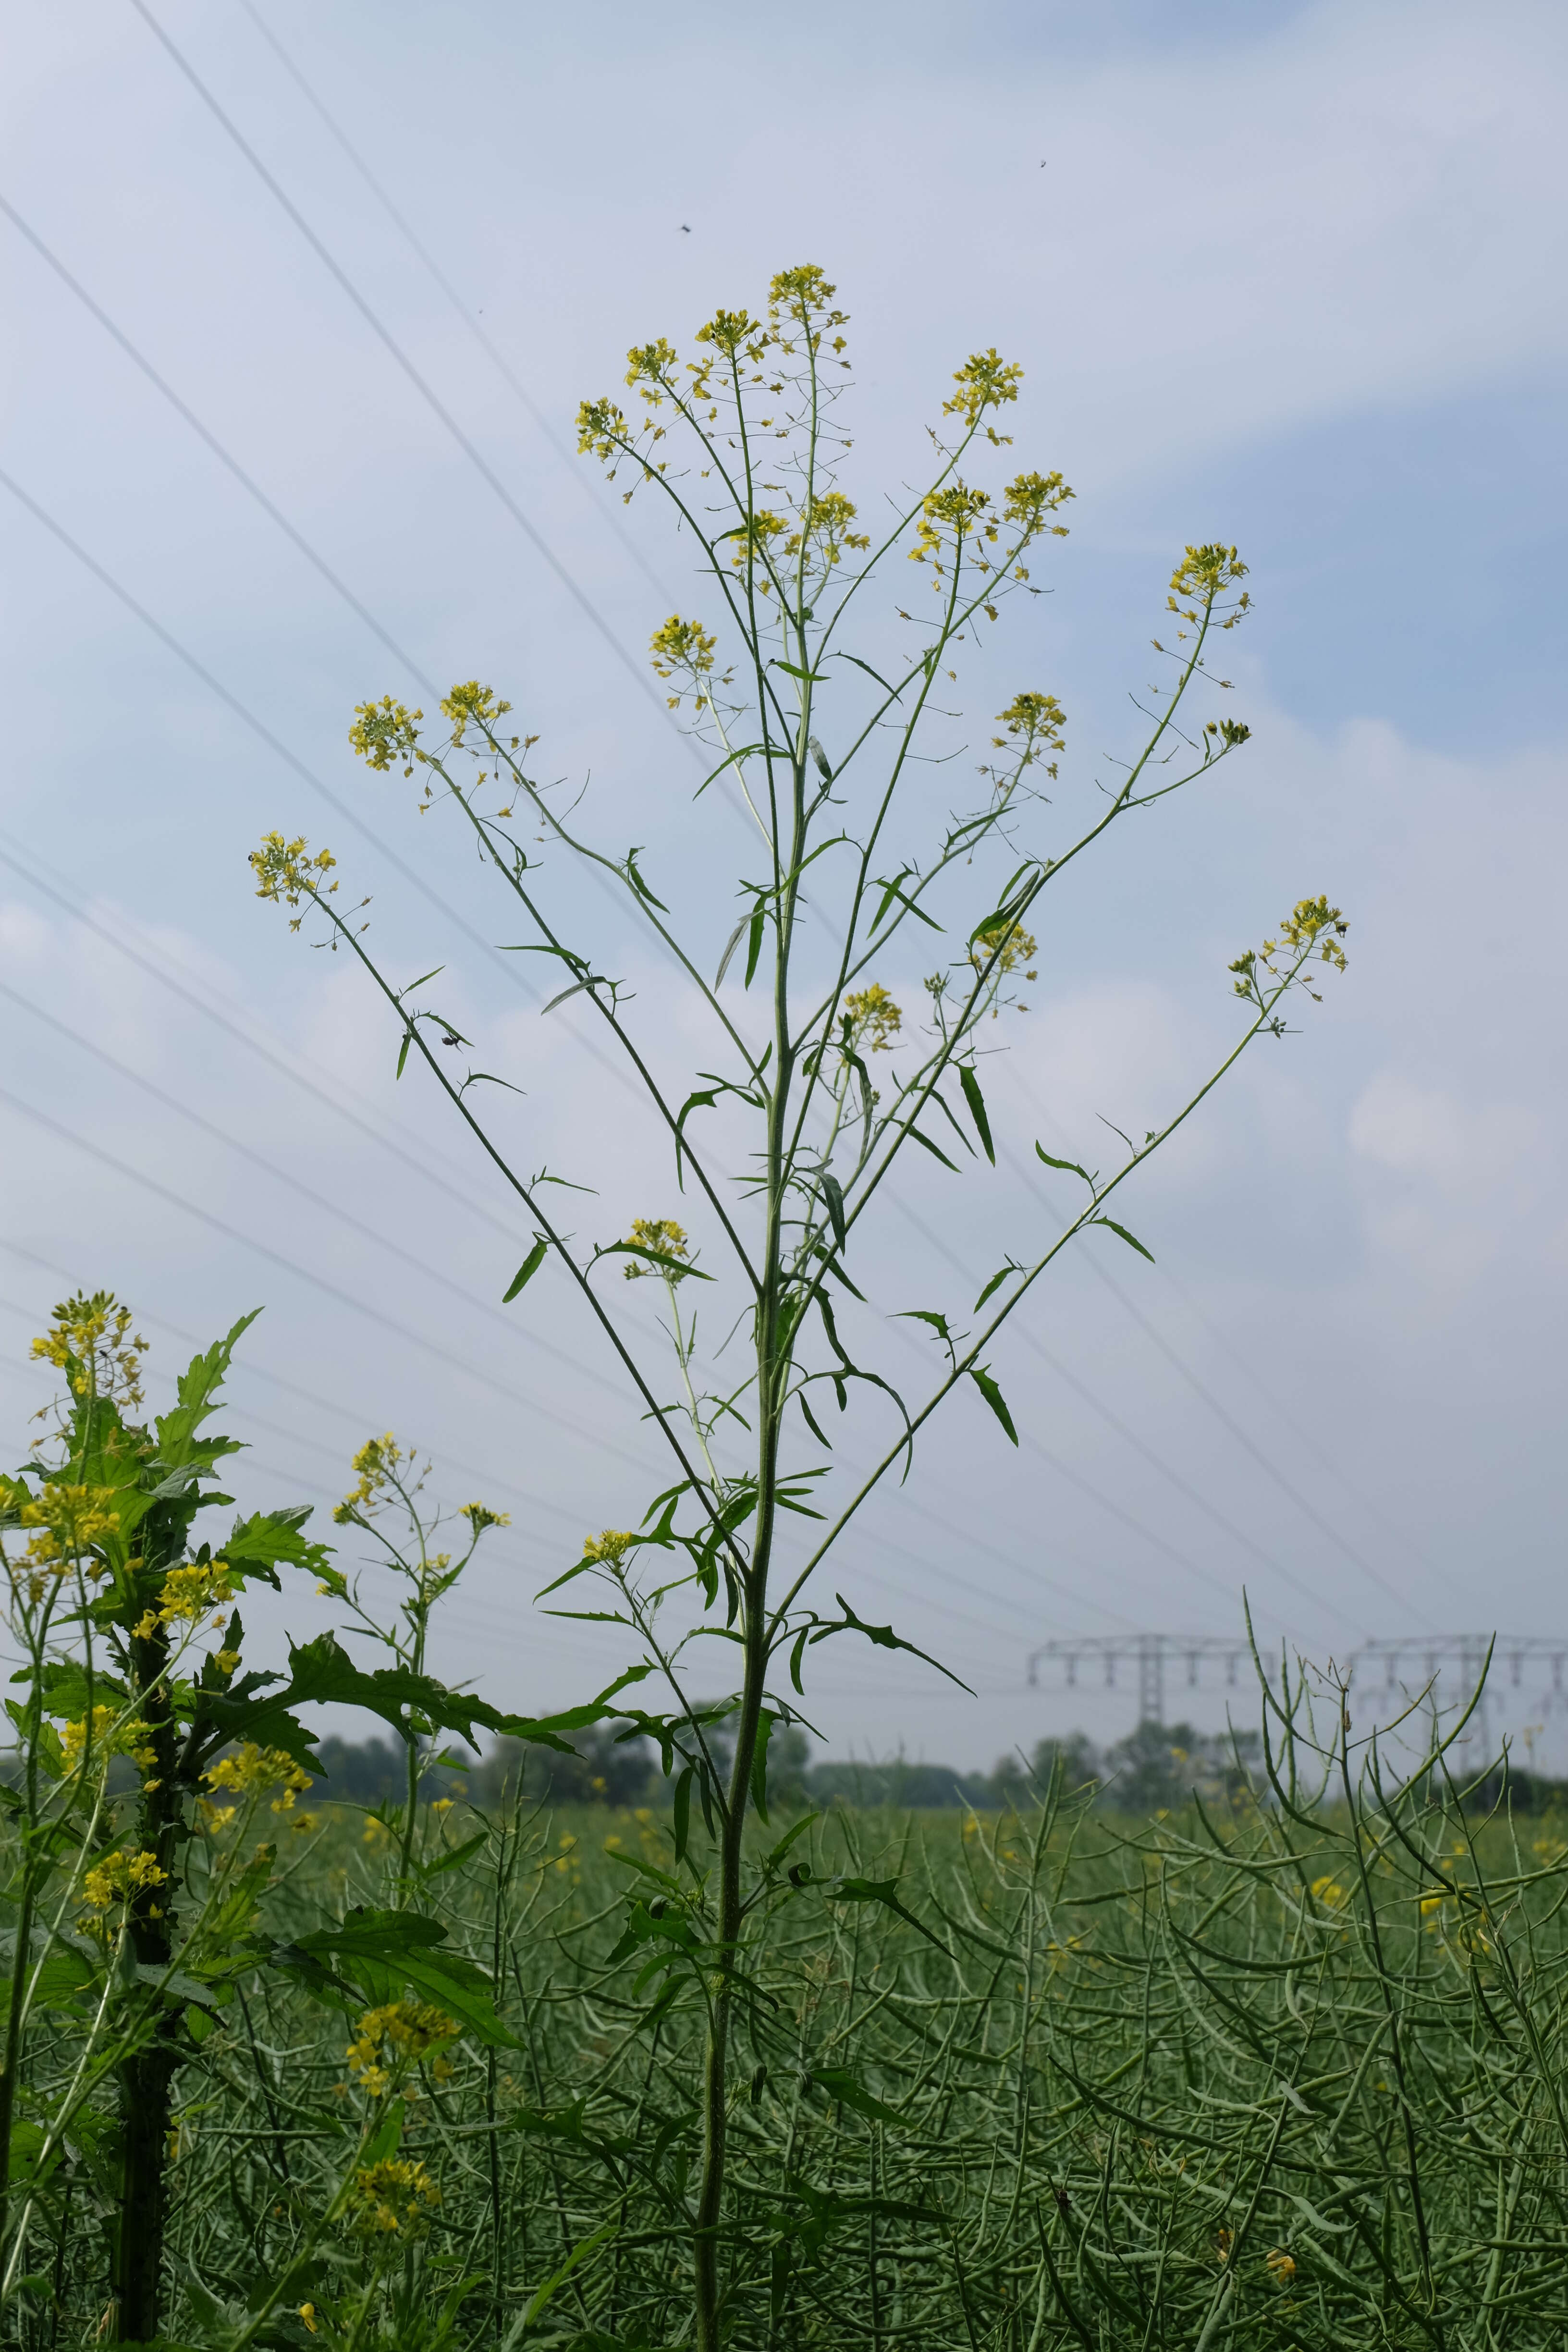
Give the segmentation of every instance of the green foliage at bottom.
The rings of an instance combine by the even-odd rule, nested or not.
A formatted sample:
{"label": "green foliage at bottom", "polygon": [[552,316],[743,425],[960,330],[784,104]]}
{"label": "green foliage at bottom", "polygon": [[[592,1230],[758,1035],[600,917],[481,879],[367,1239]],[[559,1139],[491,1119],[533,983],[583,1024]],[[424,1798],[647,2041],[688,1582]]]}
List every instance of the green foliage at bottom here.
{"label": "green foliage at bottom", "polygon": [[[733,2195],[721,2242],[727,2340],[746,2352],[1030,2352],[1111,2347],[1552,2347],[1568,2335],[1568,2135],[1563,2043],[1568,1845],[1538,1822],[1468,1830],[1451,1798],[1410,1800],[1393,1819],[1300,1822],[1243,1800],[1139,1827],[1062,1807],[990,1818],[843,1812],[808,1824],[795,1845],[803,1880],[748,1988],[729,2121]],[[453,1806],[438,1812],[420,1908],[454,1985],[467,1962],[491,1979],[500,2026],[462,2033],[438,1972],[409,1980],[381,1926],[395,1847],[374,1820],[344,1808],[286,1835],[262,1908],[271,1948],[221,2011],[202,2013],[175,2084],[169,2234],[171,2344],[542,2348],[652,2352],[689,2341],[691,2202],[705,2010],[700,1982],[672,2000],[647,1965],[684,1934],[683,1903],[657,1893],[672,1854],[663,1817],[594,1807],[505,1824]],[[104,2231],[116,2175],[109,2102],[87,2106],[37,2189],[6,2341],[28,2347],[88,2345],[104,2315]],[[79,2031],[65,1969],[26,2096],[42,2113]],[[851,1897],[897,1879],[900,1906]]]}

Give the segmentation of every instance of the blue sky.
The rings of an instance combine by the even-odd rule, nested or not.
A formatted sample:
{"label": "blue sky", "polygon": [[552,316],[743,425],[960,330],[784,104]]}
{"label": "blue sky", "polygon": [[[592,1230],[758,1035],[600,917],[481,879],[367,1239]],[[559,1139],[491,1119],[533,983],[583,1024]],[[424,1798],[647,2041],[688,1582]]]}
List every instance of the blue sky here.
{"label": "blue sky", "polygon": [[[736,845],[634,675],[651,626],[690,593],[679,544],[640,501],[628,514],[554,448],[584,393],[617,386],[626,344],[685,332],[785,262],[828,266],[852,314],[858,464],[867,490],[907,478],[949,374],[968,350],[994,342],[1027,370],[1016,432],[1026,462],[1060,467],[1079,491],[1048,599],[1020,624],[999,667],[963,685],[978,721],[1026,675],[1069,712],[1068,789],[1125,745],[1173,556],[1191,538],[1234,540],[1251,565],[1258,613],[1234,646],[1247,762],[1129,846],[1045,944],[1042,1002],[998,1078],[1012,1142],[1141,1125],[1223,1044],[1225,962],[1303,891],[1327,887],[1352,919],[1352,970],[1302,1035],[1250,1065],[1135,1202],[1160,1265],[1070,1267],[1037,1327],[1006,1345],[1007,1392],[1034,1446],[961,1423],[845,1559],[846,1591],[966,1673],[977,1702],[918,1669],[836,1661],[822,1678],[825,1728],[879,1748],[986,1761],[1073,1711],[1023,1682],[1020,1658],[1052,1635],[1160,1628],[1228,1634],[1245,1586],[1270,1630],[1323,1658],[1366,1634],[1500,1627],[1563,1640],[1560,1330],[1568,1271],[1558,1009],[1566,29],[1545,5],[917,7],[147,6],[194,72],[578,585],[603,624],[585,619],[130,0],[17,8],[1,194],[418,668],[494,677],[547,744],[554,773],[587,775],[606,839],[646,839],[699,940],[722,944]],[[487,1478],[514,1514],[492,1564],[452,1612],[441,1664],[535,1707],[577,1696],[610,1656],[528,1597],[585,1530],[631,1521],[658,1475],[564,1297],[540,1287],[530,1321],[501,1328],[493,1303],[519,1255],[505,1204],[428,1106],[394,1089],[384,1025],[350,976],[306,955],[247,892],[245,856],[273,823],[328,839],[374,894],[377,938],[402,972],[446,959],[455,1003],[526,1089],[516,1147],[599,1186],[607,1232],[666,1204],[669,1178],[562,1021],[545,1030],[486,958],[407,879],[412,866],[486,939],[502,918],[455,845],[352,762],[345,724],[363,696],[411,684],[19,231],[1,218],[7,338],[5,469],[58,531],[6,494],[5,778],[0,787],[1,1086],[110,1158],[6,1109],[2,1402],[19,1434],[36,1391],[25,1343],[68,1269],[134,1301],[165,1370],[179,1352],[152,1318],[202,1334],[264,1301],[237,1380],[256,1493],[337,1493],[357,1436],[390,1423],[432,1448],[454,1500]],[[950,1194],[911,1178],[907,1208],[969,1271],[1039,1213],[1007,1172]],[[401,872],[289,768],[61,543],[70,537],[404,863]],[[426,273],[276,52],[269,30],[428,249],[526,395],[521,400]],[[648,1020],[701,1066],[691,1021],[658,970],[634,961]],[[873,1296],[902,1305],[917,1228],[894,1216]],[[1122,1695],[1073,1704],[1092,1730],[1125,1728]],[[1561,1749],[1563,1726],[1525,1691],[1515,1709]],[[136,1168],[256,1247],[116,1172]],[[925,1259],[920,1282],[944,1304],[960,1277]]]}

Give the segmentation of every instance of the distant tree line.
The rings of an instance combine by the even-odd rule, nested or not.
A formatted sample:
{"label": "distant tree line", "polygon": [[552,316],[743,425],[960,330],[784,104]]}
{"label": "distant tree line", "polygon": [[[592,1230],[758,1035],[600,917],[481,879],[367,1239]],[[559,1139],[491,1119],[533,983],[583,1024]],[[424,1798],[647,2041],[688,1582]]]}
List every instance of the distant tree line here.
{"label": "distant tree line", "polygon": [[[813,1761],[807,1736],[793,1727],[775,1731],[769,1750],[769,1798],[784,1811],[834,1803],[920,1809],[966,1807],[986,1812],[1026,1804],[1048,1788],[1056,1772],[1066,1793],[1091,1792],[1096,1801],[1116,1811],[1142,1815],[1185,1804],[1195,1790],[1203,1797],[1228,1796],[1258,1757],[1258,1734],[1218,1735],[1147,1721],[1121,1740],[1101,1749],[1081,1733],[1038,1742],[1030,1754],[1005,1755],[989,1773],[905,1759]],[[654,1748],[643,1739],[617,1740],[610,1729],[580,1735],[574,1754],[563,1755],[505,1740],[467,1769],[449,1753],[432,1760],[424,1777],[426,1795],[466,1793],[486,1808],[506,1801],[617,1808],[658,1807],[668,1795]],[[320,1743],[323,1774],[317,1795],[366,1805],[396,1797],[405,1785],[403,1751],[384,1739],[356,1745],[331,1736]]]}

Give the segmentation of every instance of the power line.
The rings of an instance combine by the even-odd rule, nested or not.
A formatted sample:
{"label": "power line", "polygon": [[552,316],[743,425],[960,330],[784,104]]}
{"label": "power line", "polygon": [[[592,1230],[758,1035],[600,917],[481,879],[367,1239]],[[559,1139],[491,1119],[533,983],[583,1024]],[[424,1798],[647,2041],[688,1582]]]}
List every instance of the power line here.
{"label": "power line", "polygon": [[[404,880],[421,894],[450,924],[503,971],[511,986],[535,1003],[542,995],[503,955],[446,901],[416,870],[409,866],[202,663],[67,531],[12,476],[0,468],[0,482],[83,566],[279,759],[319,794],[343,822],[373,846]],[[641,1101],[641,1091],[620,1066],[587,1037],[572,1031],[582,1051]]]}
{"label": "power line", "polygon": [[0,194],[0,210],[117,345],[304,558],[431,698],[439,698],[440,688],[397,642],[273,501],[77,279],[4,194]]}
{"label": "power line", "polygon": [[[1217,1593],[1234,1608],[1237,1596],[1233,1587],[1206,1570],[1197,1562],[1107,1495],[1069,1464],[1026,1431],[1020,1433],[1022,1445],[1096,1505],[1191,1576]],[[910,1334],[900,1332],[908,1347],[919,1350],[920,1343]],[[900,1209],[904,1205],[890,1192],[887,1196]],[[920,1230],[929,1237],[929,1229],[921,1225]],[[904,1212],[914,1222],[914,1213]]]}
{"label": "power line", "polygon": [[[1226,1534],[1293,1591],[1321,1607],[1321,1596],[1312,1593],[1289,1570],[1249,1537],[1159,1455],[1037,1339],[1026,1325],[1020,1325],[1016,1335],[1061,1379],[1089,1408]],[[976,1279],[942,1241],[908,1204],[893,1196],[900,1211],[927,1242],[963,1278],[973,1284]]]}
{"label": "power line", "polygon": [[[1414,1607],[1408,1597],[1397,1591],[1300,1492],[1271,1459],[1249,1437],[1187,1362],[1148,1319],[1126,1290],[1089,1248],[1080,1249],[1081,1261],[1089,1266],[1102,1285],[1113,1293],[1131,1318],[1187,1384],[1272,1480],[1374,1585],[1403,1608]],[[1015,1175],[1053,1215],[1060,1213],[1027,1167],[1004,1143],[1001,1152]],[[1048,1115],[1020,1071],[1010,1073],[1042,1117]],[[1178,1296],[1186,1296],[1173,1276],[1162,1268]],[[1312,1448],[1332,1471],[1334,1466],[1315,1444]],[[1295,1426],[1274,1400],[1270,1399],[1289,1426]],[[1212,1331],[1214,1328],[1194,1306],[1194,1310]],[[1414,1612],[1420,1617],[1425,1613],[1416,1606]],[[1408,1538],[1399,1538],[1408,1547]]]}
{"label": "power line", "polygon": [[4,845],[0,845],[0,862],[20,876],[29,887],[53,901],[77,922],[267,1064],[340,1117],[373,1142],[511,1241],[515,1238],[515,1228],[423,1161],[391,1135],[383,1133],[335,1095],[305,1076],[292,1058],[265,1044],[219,1010],[207,996],[200,995],[163,970],[151,957],[130,946],[120,934],[97,919]]}
{"label": "power line", "polygon": [[652,569],[636,541],[592,488],[584,472],[529,391],[512,371],[504,357],[345,133],[301,70],[250,0],[238,0],[241,7],[338,146],[458,317],[467,331],[479,345],[566,470],[651,585],[665,598],[673,602],[670,590]]}
{"label": "power line", "polygon": [[[235,1377],[248,1377],[266,1382],[310,1405],[314,1410],[340,1417],[362,1432],[374,1426],[378,1417],[320,1393],[255,1361],[249,1355],[237,1358],[230,1369]],[[443,1465],[498,1490],[502,1488],[531,1508],[547,1512],[577,1525],[579,1516],[493,1471],[479,1468],[442,1450]],[[0,1248],[70,1286],[78,1281],[79,1274],[15,1242],[0,1240]],[[153,1312],[138,1312],[136,1318],[199,1350],[206,1348],[211,1342]],[[297,1438],[297,1433],[285,1433],[297,1442],[318,1443]]]}
{"label": "power line", "polygon": [[[1079,1251],[1082,1259],[1104,1286],[1110,1289],[1145,1336],[1226,1430],[1272,1481],[1372,1583],[1404,1609],[1412,1605],[1317,1509],[1244,1431],[1220,1402],[1137,1306],[1136,1302],[1086,1245]],[[1030,1172],[1004,1143],[1000,1153],[1016,1177],[1051,1215],[1059,1213]]]}
{"label": "power line", "polygon": [[607,646],[667,722],[671,719],[666,703],[567,568],[559,560],[516,499],[418,370],[154,16],[142,0],[129,0],[135,10],[404,373]]}
{"label": "power line", "polygon": [[616,1381],[511,1318],[413,1252],[378,1231],[138,1072],[1,980],[0,993],[154,1099],[310,1202],[316,1208],[388,1253],[500,1327],[512,1340],[534,1347],[624,1402],[624,1391]]}
{"label": "power line", "polygon": [[612,1454],[646,1476],[650,1465],[520,1391],[476,1369],[468,1360],[319,1276],[311,1274],[267,1244],[236,1228],[2,1087],[0,1100],[62,1139],[234,1242],[267,1259],[321,1294],[330,1297],[454,1369],[479,1386],[487,1387],[574,1435],[587,1438],[600,1453]]}
{"label": "power line", "polygon": [[[500,1311],[416,1257],[291,1175],[205,1117],[115,1057],[4,982],[0,982],[0,991],[34,1017],[47,1023],[81,1049],[91,1054],[120,1076],[139,1087],[164,1105],[210,1134],[277,1179],[299,1192],[316,1207],[349,1224],[353,1230],[392,1252],[449,1290],[469,1306],[475,1307],[503,1326],[513,1338],[524,1338],[614,1392],[614,1383],[560,1349],[525,1330],[520,1332]],[[968,1529],[960,1528],[925,1505],[921,1507],[922,1517],[967,1545],[989,1553],[1031,1583],[1077,1601],[1083,1598],[1036,1569],[1028,1568]],[[871,1538],[924,1568],[932,1565],[908,1552],[888,1538],[878,1536]],[[1105,1609],[1100,1603],[1089,1603],[1095,1612],[1108,1617],[1114,1622],[1126,1623],[1117,1612]],[[225,1022],[221,1024],[243,1043],[254,1045],[254,1042],[231,1024]],[[983,1588],[971,1586],[1003,1607],[1015,1607],[1016,1603],[1002,1601],[1000,1595],[985,1594]],[[146,960],[136,956],[134,960],[158,978],[166,978]],[[25,873],[18,861],[8,857],[2,848],[0,856]],[[333,1098],[312,1087],[310,1090],[330,1104]],[[176,992],[200,1006],[201,1001],[182,989]],[[124,945],[105,930],[102,934],[115,945]],[[267,1058],[278,1064],[278,1057],[268,1055]]]}

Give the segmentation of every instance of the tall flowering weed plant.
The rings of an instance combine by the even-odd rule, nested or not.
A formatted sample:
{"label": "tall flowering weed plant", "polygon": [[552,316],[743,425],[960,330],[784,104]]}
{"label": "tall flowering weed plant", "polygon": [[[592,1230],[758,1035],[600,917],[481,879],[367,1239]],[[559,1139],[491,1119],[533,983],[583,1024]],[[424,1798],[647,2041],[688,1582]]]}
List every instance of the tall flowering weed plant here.
{"label": "tall flowering weed plant", "polygon": [[[351,741],[373,771],[403,777],[463,828],[557,985],[639,1088],[668,1154],[668,1192],[626,1232],[584,1242],[567,1228],[553,1184],[516,1166],[479,1090],[497,1073],[461,1069],[462,1033],[375,961],[360,907],[343,905],[331,854],[273,832],[252,856],[258,892],[362,964],[387,1003],[401,1073],[418,1065],[510,1187],[533,1238],[504,1296],[517,1301],[548,1265],[628,1378],[669,1454],[670,1480],[637,1528],[595,1533],[559,1580],[595,1580],[665,1702],[625,1714],[626,1732],[653,1737],[673,1781],[674,1869],[637,1861],[620,1956],[644,1949],[650,2021],[689,2003],[706,2020],[705,2077],[671,2222],[689,2234],[694,2342],[709,2352],[734,2336],[727,2293],[727,2153],[740,2083],[763,2081],[784,2048],[755,1971],[770,1921],[800,1904],[903,1906],[895,1881],[817,1880],[769,1822],[767,1758],[772,1732],[797,1720],[808,1654],[828,1639],[911,1646],[821,1591],[835,1549],[889,1480],[907,1475],[934,1417],[958,1394],[984,1401],[1000,1444],[1018,1438],[990,1352],[1072,1240],[1090,1232],[1143,1249],[1114,1211],[1136,1175],[1259,1035],[1284,1034],[1286,1003],[1319,970],[1343,966],[1344,918],[1324,897],[1300,900],[1277,936],[1231,968],[1242,1011],[1233,1045],[1174,1114],[1108,1171],[1037,1152],[1080,1187],[1076,1212],[1048,1238],[1023,1237],[963,1318],[916,1297],[901,1307],[930,1329],[934,1371],[908,1395],[879,1360],[888,1328],[862,1293],[866,1243],[900,1160],[959,1169],[996,1159],[984,1068],[1002,1011],[1023,1001],[1052,900],[1132,817],[1194,787],[1245,744],[1247,727],[1220,714],[1215,648],[1249,613],[1245,563],[1226,543],[1186,547],[1171,571],[1158,648],[1168,668],[1142,738],[1076,826],[1062,814],[1068,718],[1048,679],[1021,681],[994,719],[967,791],[931,826],[930,761],[952,754],[956,674],[1049,572],[1073,494],[1058,472],[1021,467],[1010,448],[1023,370],[988,349],[963,362],[940,408],[926,481],[872,509],[849,496],[847,317],[820,268],[781,271],[760,310],[717,310],[683,357],[662,337],[630,351],[624,394],[582,404],[579,446],[628,498],[660,499],[700,564],[701,609],[667,615],[651,633],[650,662],[669,706],[709,755],[696,824],[731,795],[753,845],[719,922],[706,889],[689,920],[671,910],[685,878],[595,838],[536,768],[509,702],[481,681],[455,684],[434,723],[388,696],[359,707]],[[667,1084],[668,1024],[655,1035],[555,885],[562,864],[595,872],[671,960],[709,1049],[685,1081]],[[652,1354],[615,1271],[657,1286],[677,1392]],[[869,1471],[834,1479],[830,1430],[842,1413],[874,1440]],[[713,1113],[751,1121],[745,1175],[728,1175],[710,1142]],[[734,1682],[718,1701],[694,1696],[718,1639]],[[889,984],[915,953],[935,966],[910,1003]],[[816,2189],[784,2181],[780,2210],[806,2211]]]}

